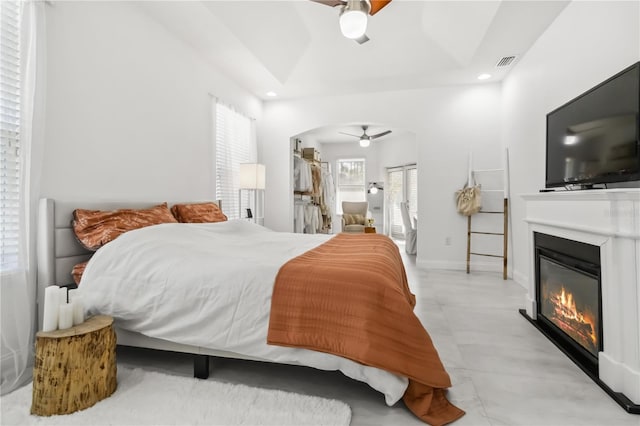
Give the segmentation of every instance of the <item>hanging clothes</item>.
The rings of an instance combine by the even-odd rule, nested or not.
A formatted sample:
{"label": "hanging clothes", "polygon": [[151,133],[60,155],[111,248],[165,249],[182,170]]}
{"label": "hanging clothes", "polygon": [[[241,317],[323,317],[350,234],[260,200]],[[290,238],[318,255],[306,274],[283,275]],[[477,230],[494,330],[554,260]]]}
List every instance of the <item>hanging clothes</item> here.
{"label": "hanging clothes", "polygon": [[330,172],[326,170],[322,170],[321,189],[320,187],[321,197],[321,201],[320,206],[324,215],[331,215],[332,208],[335,203],[335,189],[333,180],[332,176]]}
{"label": "hanging clothes", "polygon": [[320,207],[323,218],[323,232],[330,232],[332,227],[333,219],[333,212],[335,204],[335,188],[333,178],[328,163],[327,167],[322,169],[321,195],[320,200]]}
{"label": "hanging clothes", "polygon": [[322,176],[322,171],[320,167],[316,164],[311,164],[312,182],[312,196],[320,198],[321,194]]}
{"label": "hanging clothes", "polygon": [[335,188],[329,163],[322,163],[317,160],[305,159],[294,153],[293,185],[296,198],[294,202],[294,233],[331,233],[335,196]]}
{"label": "hanging clothes", "polygon": [[308,203],[304,201],[300,200],[296,200],[294,204],[294,233],[304,233],[305,225],[305,207]]}
{"label": "hanging clothes", "polygon": [[311,167],[309,163],[303,159],[297,156],[294,156],[294,190],[301,192],[311,192],[313,189],[313,181]]}
{"label": "hanging clothes", "polygon": [[294,233],[303,233],[314,234],[323,231],[323,217],[319,206],[305,200],[296,200],[294,203]]}

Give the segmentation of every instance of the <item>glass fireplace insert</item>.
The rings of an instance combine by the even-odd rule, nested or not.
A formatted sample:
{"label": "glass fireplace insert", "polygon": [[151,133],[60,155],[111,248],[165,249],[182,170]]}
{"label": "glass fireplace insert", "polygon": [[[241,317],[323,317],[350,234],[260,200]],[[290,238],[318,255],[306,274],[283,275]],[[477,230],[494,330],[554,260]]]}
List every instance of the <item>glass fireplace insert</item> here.
{"label": "glass fireplace insert", "polygon": [[598,354],[602,349],[602,315],[599,247],[550,235],[536,233],[535,239],[536,265],[537,316],[541,326],[545,328],[550,338],[565,349],[578,362],[596,375],[598,370]]}

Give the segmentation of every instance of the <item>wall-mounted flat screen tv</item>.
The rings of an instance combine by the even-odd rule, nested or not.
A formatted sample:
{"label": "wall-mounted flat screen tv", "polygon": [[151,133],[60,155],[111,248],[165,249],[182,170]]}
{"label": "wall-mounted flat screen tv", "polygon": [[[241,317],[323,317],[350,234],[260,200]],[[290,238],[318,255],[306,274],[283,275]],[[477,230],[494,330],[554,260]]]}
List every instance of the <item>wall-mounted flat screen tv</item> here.
{"label": "wall-mounted flat screen tv", "polygon": [[640,61],[562,106],[547,114],[546,157],[546,187],[590,188],[597,184],[640,180]]}

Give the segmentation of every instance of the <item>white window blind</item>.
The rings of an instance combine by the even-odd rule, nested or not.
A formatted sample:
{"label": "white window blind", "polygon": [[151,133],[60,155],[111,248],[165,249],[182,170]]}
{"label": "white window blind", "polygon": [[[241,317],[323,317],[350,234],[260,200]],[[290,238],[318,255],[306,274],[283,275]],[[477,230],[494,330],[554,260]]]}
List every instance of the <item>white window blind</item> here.
{"label": "white window blind", "polygon": [[365,159],[339,159],[337,162],[337,169],[338,171],[336,189],[336,210],[338,214],[342,214],[342,201],[366,201],[366,188]]}
{"label": "white window blind", "polygon": [[216,100],[214,104],[215,134],[216,198],[222,201],[222,209],[229,219],[240,218],[239,181],[239,164],[244,163],[255,163],[257,159],[257,145],[255,137],[254,120],[236,111],[232,108]]}
{"label": "white window blind", "polygon": [[21,10],[19,1],[3,1],[0,4],[0,156],[0,272],[12,270],[19,267],[19,240],[20,184],[20,111],[21,100],[20,95],[20,34]]}
{"label": "white window blind", "polygon": [[407,185],[406,193],[408,204],[410,217],[413,218],[417,216],[418,185],[417,178],[417,169],[414,165],[413,167],[409,167],[406,171],[406,175]]}

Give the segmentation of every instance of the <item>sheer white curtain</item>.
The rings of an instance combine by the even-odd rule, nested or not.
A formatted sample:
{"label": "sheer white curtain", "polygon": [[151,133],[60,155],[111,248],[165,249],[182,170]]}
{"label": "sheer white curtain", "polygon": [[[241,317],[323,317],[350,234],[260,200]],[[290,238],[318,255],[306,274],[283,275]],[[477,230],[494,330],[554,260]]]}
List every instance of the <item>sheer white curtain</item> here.
{"label": "sheer white curtain", "polygon": [[222,200],[222,209],[229,219],[240,218],[240,203],[239,194],[240,184],[239,171],[241,163],[255,163],[257,159],[257,144],[255,132],[255,120],[252,119],[237,111],[232,107],[223,103],[218,99],[214,98],[212,103],[213,107],[213,119],[215,180],[216,198]]}
{"label": "sheer white curtain", "polygon": [[[43,55],[40,49],[45,41],[37,36],[44,32],[44,3],[37,1],[16,1],[2,0],[3,5],[2,38],[18,36],[18,54],[19,72],[18,80],[3,76],[3,83],[13,85],[18,96],[12,99],[4,94],[2,101],[14,104],[12,118],[20,121],[16,137],[15,132],[10,135],[18,144],[11,153],[17,156],[17,180],[3,181],[4,189],[10,185],[17,185],[16,197],[11,201],[2,198],[3,208],[15,208],[14,222],[17,232],[10,235],[3,232],[1,244],[9,240],[16,242],[17,250],[11,250],[14,255],[3,259],[0,275],[1,323],[1,393],[5,394],[26,383],[31,377],[35,325],[36,275],[35,250],[35,234],[36,212],[31,208],[37,204],[40,170],[42,158],[41,139],[34,144],[34,132],[40,133],[43,127],[34,125],[34,114],[40,116],[43,100],[36,90],[36,81],[42,78],[42,65],[35,59]],[[4,42],[2,46],[4,55],[14,54]],[[10,126],[3,123],[3,139],[8,134],[4,131]],[[19,104],[15,108],[16,98]]]}

